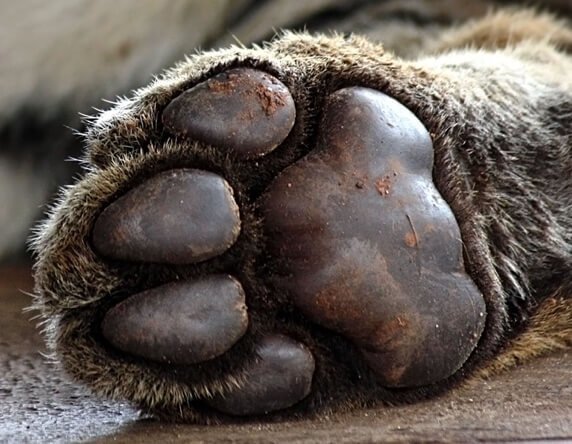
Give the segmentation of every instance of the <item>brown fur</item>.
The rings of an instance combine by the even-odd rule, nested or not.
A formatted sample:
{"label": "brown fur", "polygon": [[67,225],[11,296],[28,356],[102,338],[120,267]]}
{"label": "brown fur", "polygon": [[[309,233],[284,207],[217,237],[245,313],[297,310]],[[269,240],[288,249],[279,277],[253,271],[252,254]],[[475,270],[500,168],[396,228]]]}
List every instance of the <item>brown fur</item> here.
{"label": "brown fur", "polygon": [[[566,47],[569,33],[562,23],[528,12],[508,12],[490,17],[445,35],[440,54],[408,63],[384,52],[382,47],[359,37],[346,38],[287,33],[264,47],[235,47],[193,56],[92,122],[86,136],[88,147],[85,177],[66,190],[35,238],[37,308],[44,313],[48,342],[68,373],[107,397],[128,399],[164,418],[209,422],[224,419],[195,401],[241,384],[241,369],[250,358],[256,336],[270,330],[285,331],[307,343],[316,356],[318,367],[312,394],[297,407],[284,411],[285,415],[377,404],[408,402],[438,393],[473,375],[485,375],[532,356],[569,345],[572,339],[571,317],[572,213],[572,165],[570,125],[572,117],[572,59],[556,47]],[[464,244],[467,269],[487,300],[487,326],[476,350],[458,374],[435,386],[413,390],[389,391],[380,386],[348,342],[294,317],[284,324],[274,318],[282,301],[269,302],[267,287],[257,267],[257,259],[265,251],[253,199],[239,184],[245,182],[262,190],[276,173],[308,150],[323,96],[347,85],[361,85],[384,91],[411,109],[432,133],[435,152],[434,182],[457,216]],[[158,170],[189,165],[222,173],[236,187],[239,203],[246,209],[243,233],[248,233],[227,254],[203,267],[169,267],[108,263],[93,253],[89,239],[94,220],[105,205]],[[149,365],[117,353],[104,344],[97,329],[97,321],[112,303],[140,289],[179,277],[195,276],[238,263],[243,264],[239,278],[245,285],[254,317],[253,327],[239,348],[210,364],[174,378],[171,367]],[[161,109],[183,90],[227,68],[246,65],[272,72],[289,87],[299,108],[297,125],[278,155],[269,155],[256,167],[198,144],[175,144],[162,133],[158,120]],[[500,16],[524,36],[509,39],[505,30],[496,28]],[[541,22],[548,33],[524,33],[529,24]],[[474,48],[449,51],[468,44]]]}
{"label": "brown fur", "polygon": [[566,349],[572,347],[572,298],[555,295],[544,300],[537,309],[522,332],[512,340],[508,342],[500,353],[488,362],[482,369],[475,373],[474,378],[489,378],[494,375],[510,369],[532,359],[554,351]]}
{"label": "brown fur", "polygon": [[572,31],[565,20],[557,20],[553,15],[546,13],[539,13],[532,10],[502,10],[491,13],[484,19],[472,20],[463,26],[444,33],[441,37],[436,49],[439,52],[462,48],[495,49],[502,49],[513,46],[526,41],[542,42],[566,51],[572,51]]}

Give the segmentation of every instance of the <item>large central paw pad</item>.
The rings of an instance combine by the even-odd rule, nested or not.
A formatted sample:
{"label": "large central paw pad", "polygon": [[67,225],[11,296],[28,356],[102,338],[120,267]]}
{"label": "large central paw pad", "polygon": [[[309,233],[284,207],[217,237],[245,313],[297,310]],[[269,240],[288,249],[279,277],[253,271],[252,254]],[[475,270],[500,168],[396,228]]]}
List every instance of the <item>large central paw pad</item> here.
{"label": "large central paw pad", "polygon": [[347,88],[336,92],[328,100],[316,149],[303,160],[288,168],[270,187],[265,200],[267,227],[274,254],[285,259],[285,276],[277,284],[290,292],[297,306],[312,319],[351,338],[360,348],[368,361],[386,386],[410,386],[427,384],[449,376],[463,364],[483,330],[485,309],[482,296],[463,269],[461,236],[454,216],[434,186],[431,178],[433,151],[428,132],[412,113],[393,99],[379,92],[363,88]]}

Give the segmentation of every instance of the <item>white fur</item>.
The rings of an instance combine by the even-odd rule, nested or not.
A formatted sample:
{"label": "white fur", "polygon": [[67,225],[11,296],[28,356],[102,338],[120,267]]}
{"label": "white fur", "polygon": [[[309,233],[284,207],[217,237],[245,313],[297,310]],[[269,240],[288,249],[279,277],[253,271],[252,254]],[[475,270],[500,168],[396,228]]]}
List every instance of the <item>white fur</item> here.
{"label": "white fur", "polygon": [[151,75],[202,44],[210,37],[215,37],[229,14],[247,0],[211,0],[207,2],[199,0],[60,0],[53,1],[34,0],[23,0],[15,2],[2,2],[0,14],[0,80],[3,86],[0,90],[0,122],[23,104],[31,103],[50,112],[64,102],[75,109],[84,109],[88,104],[96,106],[101,98],[111,98],[134,85],[141,85],[149,80]]}
{"label": "white fur", "polygon": [[97,106],[101,98],[112,99],[134,87],[142,86],[150,80],[151,76],[196,49],[221,37],[227,41],[232,39],[231,34],[246,42],[262,37],[300,17],[324,7],[336,0],[306,0],[302,2],[276,0],[266,5],[233,29],[226,29],[227,20],[242,10],[249,1],[244,0],[20,0],[0,3],[0,90],[0,124],[22,105],[31,104],[49,113],[63,103],[74,110],[83,111],[89,106]]}

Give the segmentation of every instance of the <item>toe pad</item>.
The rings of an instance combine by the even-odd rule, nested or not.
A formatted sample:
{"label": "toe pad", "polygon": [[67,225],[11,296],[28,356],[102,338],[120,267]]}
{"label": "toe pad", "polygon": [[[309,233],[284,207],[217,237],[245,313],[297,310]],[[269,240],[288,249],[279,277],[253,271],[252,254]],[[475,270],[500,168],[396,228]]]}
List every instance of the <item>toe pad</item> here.
{"label": "toe pad", "polygon": [[220,74],[186,91],[172,101],[163,112],[163,124],[171,133],[210,144],[223,149],[227,149],[244,158],[253,158],[269,153],[285,140],[294,124],[296,112],[293,98],[284,84],[272,76],[261,71],[245,68],[237,68]]}
{"label": "toe pad", "polygon": [[104,210],[95,223],[93,234],[93,245],[98,252],[107,257],[120,260],[177,264],[194,263],[214,257],[226,251],[234,242],[238,236],[240,229],[239,209],[234,199],[232,190],[227,182],[218,175],[200,170],[181,169],[163,172],[143,183],[115,201]]}
{"label": "toe pad", "polygon": [[314,359],[310,351],[303,345],[285,336],[275,335],[263,339],[258,349],[259,360],[250,365],[247,369],[245,384],[241,388],[226,395],[209,400],[208,404],[220,411],[229,414],[238,416],[263,414],[287,408],[299,402],[309,394],[315,367]]}
{"label": "toe pad", "polygon": [[246,331],[248,323],[245,302],[245,296],[241,286],[234,278],[226,275],[215,275],[199,280],[167,284],[132,296],[113,307],[106,313],[102,325],[102,331],[105,338],[115,347],[130,354],[156,361],[179,364],[191,364],[209,360],[227,351]]}

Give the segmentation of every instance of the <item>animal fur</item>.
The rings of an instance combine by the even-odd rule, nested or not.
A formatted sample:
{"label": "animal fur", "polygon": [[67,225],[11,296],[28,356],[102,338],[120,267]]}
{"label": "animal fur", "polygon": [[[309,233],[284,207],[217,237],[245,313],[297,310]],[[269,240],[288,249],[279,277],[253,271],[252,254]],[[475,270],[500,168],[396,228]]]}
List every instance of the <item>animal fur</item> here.
{"label": "animal fur", "polygon": [[[62,192],[47,221],[40,226],[33,244],[36,255],[36,307],[44,314],[47,340],[66,371],[104,396],[128,399],[163,418],[209,422],[225,419],[202,405],[198,399],[222,393],[242,383],[241,370],[248,361],[257,336],[277,327],[302,340],[313,350],[319,364],[312,393],[306,400],[276,417],[383,403],[409,402],[438,393],[472,377],[486,376],[534,356],[569,346],[572,341],[572,248],[572,134],[572,64],[569,25],[548,15],[525,11],[503,11],[435,36],[422,45],[427,53],[408,61],[363,38],[286,32],[266,45],[250,48],[236,46],[192,56],[88,123],[83,178]],[[289,87],[302,112],[294,140],[306,140],[320,108],[320,97],[350,84],[371,87],[392,95],[414,112],[432,134],[435,153],[434,182],[457,216],[462,235],[467,270],[482,292],[487,304],[487,326],[476,350],[459,373],[440,384],[424,388],[393,391],[382,388],[349,343],[341,338],[295,319],[284,325],[272,318],[273,307],[254,318],[255,327],[236,349],[206,366],[173,378],[172,369],[127,357],[106,346],[95,326],[109,305],[143,288],[179,277],[195,276],[221,268],[231,260],[245,264],[239,277],[246,285],[250,307],[264,307],[269,299],[254,263],[264,247],[255,210],[248,212],[242,230],[250,235],[207,268],[109,264],[93,253],[89,240],[94,220],[102,209],[117,196],[160,170],[184,166],[206,167],[232,180],[237,159],[219,154],[196,143],[174,144],[159,132],[156,115],[178,93],[227,68],[248,65],[273,73]],[[288,162],[302,154],[298,145],[287,147],[285,161],[269,155],[257,169],[270,172],[263,178],[241,164],[242,176],[262,186]],[[252,203],[236,183],[240,203],[251,209]]]}

